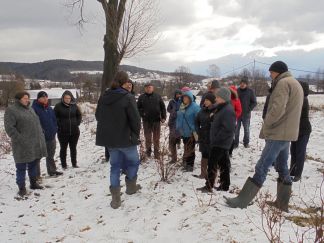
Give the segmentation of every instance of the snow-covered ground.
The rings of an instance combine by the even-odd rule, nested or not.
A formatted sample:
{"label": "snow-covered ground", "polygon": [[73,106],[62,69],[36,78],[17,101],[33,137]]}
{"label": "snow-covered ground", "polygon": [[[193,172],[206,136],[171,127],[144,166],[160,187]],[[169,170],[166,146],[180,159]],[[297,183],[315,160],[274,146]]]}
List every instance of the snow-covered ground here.
{"label": "snow-covered ground", "polygon": [[[123,202],[120,209],[114,210],[109,205],[111,198],[109,191],[109,164],[101,162],[104,156],[104,148],[95,146],[95,132],[96,124],[93,113],[95,107],[85,103],[82,108],[85,112],[84,122],[81,126],[81,135],[78,146],[78,157],[79,169],[68,168],[61,177],[49,178],[45,176],[43,183],[47,188],[41,191],[32,192],[27,200],[16,200],[17,187],[15,183],[15,170],[12,154],[1,158],[0,169],[0,228],[1,242],[188,242],[267,242],[266,236],[257,228],[261,226],[261,212],[256,203],[243,210],[227,208],[224,204],[223,196],[235,196],[234,191],[242,186],[248,176],[253,175],[254,167],[262,150],[265,141],[258,139],[262,119],[260,110],[253,112],[251,124],[251,148],[245,149],[242,145],[235,151],[232,159],[231,184],[231,192],[215,192],[211,195],[203,194],[194,189],[203,186],[205,181],[193,177],[191,173],[184,173],[179,169],[169,183],[160,182],[155,162],[150,160],[142,164],[139,171],[139,182],[143,187],[140,193],[130,196],[123,193],[122,198]],[[305,168],[302,181],[297,183],[293,184],[293,194],[290,205],[297,205],[303,207],[300,198],[307,202],[315,201],[319,207],[319,188],[324,176],[319,170],[324,168],[324,110],[320,111],[311,111],[311,120],[313,129],[308,148],[308,158],[313,158],[319,161],[308,159],[305,163]],[[308,228],[300,228],[287,219],[283,225],[281,238],[283,242],[296,242],[295,230],[303,231]],[[269,191],[274,197],[276,193],[276,172],[272,169],[261,192]],[[310,96],[310,101],[320,105],[324,105],[324,96]],[[200,155],[197,151],[194,174],[200,172]],[[284,215],[301,215],[296,209],[291,208],[289,213]],[[3,110],[0,114],[1,129],[3,129]],[[45,175],[45,161],[42,159],[42,171]],[[59,144],[55,154],[58,161]],[[122,178],[122,191],[126,190]],[[311,238],[307,242],[312,242]]]}

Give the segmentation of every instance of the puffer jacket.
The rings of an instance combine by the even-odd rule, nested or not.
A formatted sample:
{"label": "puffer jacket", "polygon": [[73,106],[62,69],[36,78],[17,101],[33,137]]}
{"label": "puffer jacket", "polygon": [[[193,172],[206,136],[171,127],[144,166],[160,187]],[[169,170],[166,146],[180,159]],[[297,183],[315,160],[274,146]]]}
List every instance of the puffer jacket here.
{"label": "puffer jacket", "polygon": [[[76,103],[75,99],[70,91],[65,91],[62,96],[61,102],[55,105],[54,110],[56,116],[58,128],[58,133],[61,134],[70,134],[70,135],[79,133],[79,124],[80,126],[82,120],[82,116],[80,110],[76,104]],[[63,99],[63,98],[66,94],[67,95],[71,96],[71,102],[70,104],[66,104]]]}
{"label": "puffer jacket", "polygon": [[228,150],[229,150],[232,144],[236,126],[236,119],[234,110],[233,106],[229,103],[225,102],[227,103],[219,104],[217,105],[213,116],[213,120],[211,124],[210,137],[210,147],[215,147],[222,148]]}

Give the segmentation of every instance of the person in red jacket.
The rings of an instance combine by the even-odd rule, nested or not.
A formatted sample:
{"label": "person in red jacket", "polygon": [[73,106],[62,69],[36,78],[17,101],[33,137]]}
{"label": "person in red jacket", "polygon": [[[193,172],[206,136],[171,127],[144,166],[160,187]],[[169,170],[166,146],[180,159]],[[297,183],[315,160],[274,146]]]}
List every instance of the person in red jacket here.
{"label": "person in red jacket", "polygon": [[[242,111],[241,103],[237,92],[237,88],[233,85],[232,84],[229,88],[231,92],[231,101],[232,105],[234,108],[235,113],[236,117],[236,122],[241,115]],[[232,154],[234,147],[234,140],[233,138],[233,142],[231,147],[229,151],[229,155],[232,156]]]}

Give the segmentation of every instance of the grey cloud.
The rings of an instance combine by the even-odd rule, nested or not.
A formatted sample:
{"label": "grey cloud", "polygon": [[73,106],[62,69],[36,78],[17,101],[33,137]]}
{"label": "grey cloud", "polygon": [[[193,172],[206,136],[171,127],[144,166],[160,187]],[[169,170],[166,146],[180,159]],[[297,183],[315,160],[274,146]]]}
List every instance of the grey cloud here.
{"label": "grey cloud", "polygon": [[316,39],[316,37],[313,33],[303,32],[294,32],[294,31],[283,33],[285,32],[283,32],[279,34],[272,34],[276,32],[273,32],[269,31],[269,32],[264,33],[262,37],[257,39],[254,43],[254,44],[263,46],[268,48],[272,48],[278,46],[284,46],[301,45],[305,45],[313,43]]}
{"label": "grey cloud", "polygon": [[324,1],[310,0],[309,1],[281,0],[274,0],[270,1],[264,0],[227,1],[223,0],[209,0],[210,5],[214,7],[214,12],[220,15],[235,17],[238,16],[248,23],[257,25],[263,33],[263,36],[256,40],[255,44],[262,45],[265,47],[273,47],[280,44],[287,44],[291,43],[302,44],[308,44],[314,41],[316,37],[315,37],[314,33],[324,33],[323,17],[324,13]]}
{"label": "grey cloud", "polygon": [[235,22],[229,26],[222,28],[214,28],[212,27],[205,29],[202,30],[201,33],[203,35],[207,38],[211,40],[214,40],[220,38],[226,38],[230,39],[234,37],[239,31],[242,25],[242,22]]}

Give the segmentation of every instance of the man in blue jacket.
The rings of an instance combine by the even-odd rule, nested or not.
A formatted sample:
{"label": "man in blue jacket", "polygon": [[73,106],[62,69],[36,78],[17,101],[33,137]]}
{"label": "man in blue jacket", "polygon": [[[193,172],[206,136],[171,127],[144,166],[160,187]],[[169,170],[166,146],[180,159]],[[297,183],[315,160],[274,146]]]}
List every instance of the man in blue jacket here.
{"label": "man in blue jacket", "polygon": [[[64,173],[57,171],[55,163],[54,158],[56,147],[56,141],[55,137],[57,132],[57,123],[54,111],[49,105],[48,100],[48,94],[44,91],[40,91],[37,96],[37,100],[34,100],[32,107],[38,116],[45,136],[47,152],[48,156],[46,157],[46,161],[47,173],[51,176],[58,176]],[[38,163],[38,177],[40,175],[39,161]]]}

